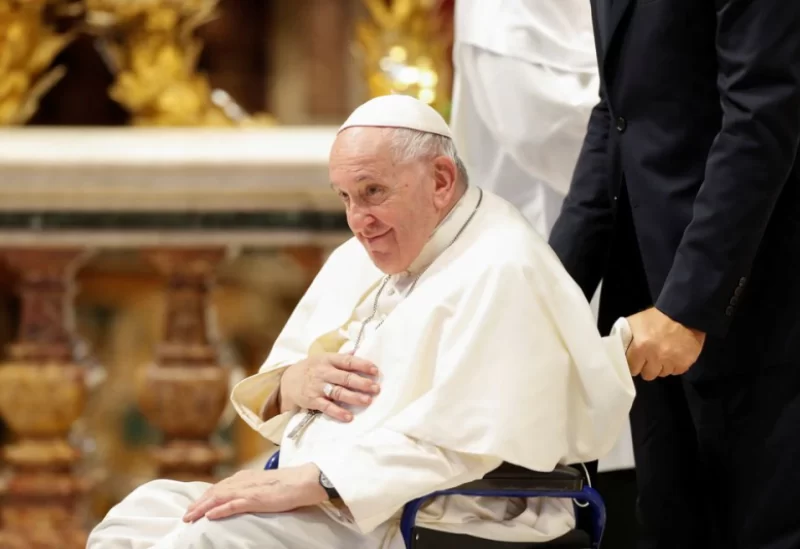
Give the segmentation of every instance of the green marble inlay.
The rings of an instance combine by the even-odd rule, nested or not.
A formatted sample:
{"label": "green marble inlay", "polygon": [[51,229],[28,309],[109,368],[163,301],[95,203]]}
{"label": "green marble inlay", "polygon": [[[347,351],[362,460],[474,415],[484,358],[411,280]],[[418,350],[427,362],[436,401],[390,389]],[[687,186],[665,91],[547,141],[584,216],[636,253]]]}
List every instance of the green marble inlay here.
{"label": "green marble inlay", "polygon": [[246,212],[69,212],[46,211],[48,212],[17,212],[0,214],[0,230],[39,230],[43,231],[66,230],[128,231],[141,230],[180,231],[194,230],[198,231],[211,230],[238,231],[267,230],[288,230],[339,231],[348,229],[344,213],[310,211],[288,212],[280,211]]}

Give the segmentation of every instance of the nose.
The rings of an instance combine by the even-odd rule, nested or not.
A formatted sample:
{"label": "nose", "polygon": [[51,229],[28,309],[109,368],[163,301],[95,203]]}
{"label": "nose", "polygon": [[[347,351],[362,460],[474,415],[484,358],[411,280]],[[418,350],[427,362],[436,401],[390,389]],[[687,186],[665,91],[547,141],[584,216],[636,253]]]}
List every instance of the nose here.
{"label": "nose", "polygon": [[353,232],[361,232],[374,222],[374,219],[367,209],[352,203],[348,208],[347,215],[348,224]]}

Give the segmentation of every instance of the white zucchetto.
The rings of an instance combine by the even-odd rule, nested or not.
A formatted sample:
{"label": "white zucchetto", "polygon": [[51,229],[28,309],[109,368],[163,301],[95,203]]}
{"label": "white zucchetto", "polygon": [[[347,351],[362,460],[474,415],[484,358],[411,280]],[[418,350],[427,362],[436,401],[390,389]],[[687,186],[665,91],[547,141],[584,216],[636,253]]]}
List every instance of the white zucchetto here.
{"label": "white zucchetto", "polygon": [[441,135],[452,139],[452,134],[447,123],[439,113],[427,104],[411,96],[399,94],[393,94],[374,98],[359,106],[349,117],[339,129],[337,133],[351,127],[381,127],[404,128]]}

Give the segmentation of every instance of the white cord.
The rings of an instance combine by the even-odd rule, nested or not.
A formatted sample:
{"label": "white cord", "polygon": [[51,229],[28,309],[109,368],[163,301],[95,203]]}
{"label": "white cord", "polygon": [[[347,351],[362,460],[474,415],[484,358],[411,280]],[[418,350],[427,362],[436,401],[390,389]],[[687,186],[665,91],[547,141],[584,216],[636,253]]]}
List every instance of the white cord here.
{"label": "white cord", "polygon": [[[591,488],[592,484],[590,475],[584,463],[580,463],[581,466],[585,474],[586,480],[587,485]],[[573,499],[574,504],[580,508],[585,508],[589,506],[589,502],[580,502],[576,499]]]}

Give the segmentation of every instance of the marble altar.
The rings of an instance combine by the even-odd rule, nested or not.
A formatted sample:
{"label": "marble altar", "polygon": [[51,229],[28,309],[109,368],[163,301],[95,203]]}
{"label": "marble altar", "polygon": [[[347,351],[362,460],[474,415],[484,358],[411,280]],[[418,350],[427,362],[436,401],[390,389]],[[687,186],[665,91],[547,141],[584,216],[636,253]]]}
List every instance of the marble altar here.
{"label": "marble altar", "polygon": [[327,158],[336,127],[241,128],[237,129],[166,129],[132,128],[87,129],[0,129],[0,244],[36,246],[71,243],[118,246],[130,246],[198,243],[231,246],[254,246],[335,242],[346,229],[341,217],[339,200],[328,189]]}
{"label": "marble altar", "polygon": [[[0,547],[82,547],[84,533],[96,516],[147,475],[208,479],[231,458],[231,442],[219,440],[232,372],[228,350],[237,349],[246,371],[258,366],[280,325],[331,249],[349,236],[341,205],[327,182],[327,157],[336,127],[269,128],[262,129],[32,128],[0,129],[0,262],[13,282],[19,313],[13,316],[17,332],[0,361],[0,416],[13,434],[3,451],[9,468],[0,481]],[[155,447],[146,454],[147,467],[125,463],[137,450],[115,448],[146,422]],[[264,449],[238,440],[240,462],[259,454]],[[92,470],[84,456],[94,443],[100,447],[93,459],[102,471]],[[95,352],[101,354],[107,375],[97,376]],[[74,433],[80,424],[83,437],[101,439],[87,446]],[[93,509],[87,510],[86,499],[94,493]]]}

